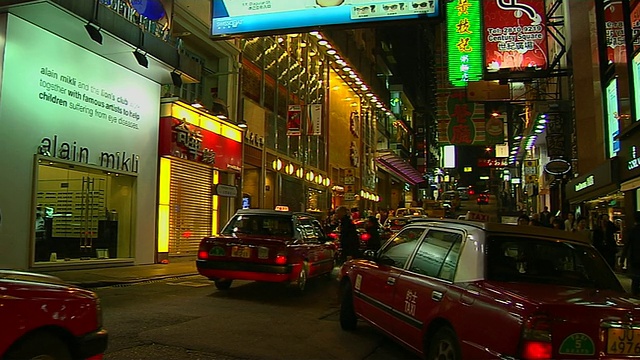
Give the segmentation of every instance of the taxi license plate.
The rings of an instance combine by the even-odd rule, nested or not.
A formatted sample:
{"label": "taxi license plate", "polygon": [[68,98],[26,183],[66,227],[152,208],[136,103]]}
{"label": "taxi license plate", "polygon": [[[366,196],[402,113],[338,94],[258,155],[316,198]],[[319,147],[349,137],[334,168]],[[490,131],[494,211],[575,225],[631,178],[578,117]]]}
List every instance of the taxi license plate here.
{"label": "taxi license plate", "polygon": [[234,257],[249,258],[251,254],[250,251],[250,247],[242,246],[233,246],[231,250],[231,256]]}
{"label": "taxi license plate", "polygon": [[640,355],[640,329],[633,329],[612,328],[608,329],[607,354],[626,355]]}

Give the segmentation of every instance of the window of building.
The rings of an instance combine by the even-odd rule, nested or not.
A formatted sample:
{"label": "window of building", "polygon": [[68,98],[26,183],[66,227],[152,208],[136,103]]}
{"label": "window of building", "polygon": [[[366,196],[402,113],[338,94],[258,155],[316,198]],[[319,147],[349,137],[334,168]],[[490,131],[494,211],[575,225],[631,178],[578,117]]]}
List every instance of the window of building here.
{"label": "window of building", "polygon": [[37,167],[37,174],[35,216],[35,251],[34,258],[36,263],[114,258],[129,258],[133,256],[133,248],[135,176],[111,172],[78,165],[46,160],[41,160]]}

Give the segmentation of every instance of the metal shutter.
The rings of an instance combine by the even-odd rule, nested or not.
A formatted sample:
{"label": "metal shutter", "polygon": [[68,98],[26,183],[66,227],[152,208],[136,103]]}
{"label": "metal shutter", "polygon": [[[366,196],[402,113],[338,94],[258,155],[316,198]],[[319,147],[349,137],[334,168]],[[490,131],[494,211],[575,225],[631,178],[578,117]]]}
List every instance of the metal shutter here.
{"label": "metal shutter", "polygon": [[169,242],[169,255],[187,255],[196,253],[201,239],[212,234],[212,193],[213,171],[210,167],[175,159],[171,163],[171,176]]}

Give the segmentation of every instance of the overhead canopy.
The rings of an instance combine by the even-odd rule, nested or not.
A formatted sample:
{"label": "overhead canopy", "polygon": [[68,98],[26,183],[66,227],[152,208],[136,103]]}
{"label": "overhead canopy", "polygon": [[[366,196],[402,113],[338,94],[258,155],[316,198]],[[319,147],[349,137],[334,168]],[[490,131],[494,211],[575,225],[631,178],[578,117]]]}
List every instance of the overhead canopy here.
{"label": "overhead canopy", "polygon": [[413,167],[405,160],[391,151],[381,153],[376,159],[376,161],[381,167],[412,185],[415,185],[425,181],[424,177]]}

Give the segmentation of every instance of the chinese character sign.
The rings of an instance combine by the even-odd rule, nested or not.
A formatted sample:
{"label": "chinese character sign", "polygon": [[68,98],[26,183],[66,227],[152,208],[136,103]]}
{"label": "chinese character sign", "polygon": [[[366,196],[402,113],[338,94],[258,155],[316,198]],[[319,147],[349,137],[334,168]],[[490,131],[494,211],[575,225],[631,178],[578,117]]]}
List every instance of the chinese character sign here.
{"label": "chinese character sign", "polygon": [[547,48],[547,39],[545,23],[544,0],[514,0],[510,1],[498,0],[484,0],[484,10],[485,59],[488,71],[497,71],[501,69],[509,69],[519,71],[529,68],[542,69],[546,67],[548,59]]}
{"label": "chinese character sign", "polygon": [[447,35],[449,79],[452,85],[458,87],[465,87],[468,81],[479,81],[482,77],[482,41],[480,0],[453,0],[447,4]]}
{"label": "chinese character sign", "polygon": [[474,142],[476,130],[474,122],[472,120],[472,115],[474,114],[475,104],[471,102],[466,102],[466,93],[463,91],[455,91],[450,94],[447,103],[447,107],[450,119],[447,132],[450,143],[456,145],[470,145]]}
{"label": "chinese character sign", "polygon": [[[607,57],[610,62],[617,63],[626,63],[626,50],[624,28],[624,22],[622,1],[610,1],[605,3],[604,15],[605,19],[605,27],[607,47]],[[635,26],[634,21],[632,17],[632,26]]]}

